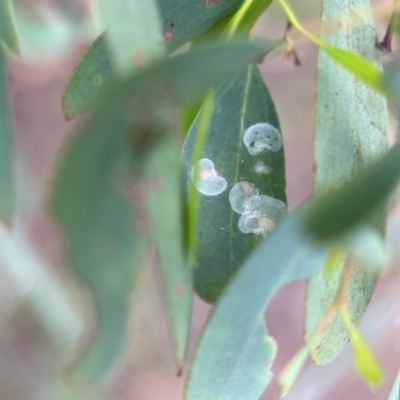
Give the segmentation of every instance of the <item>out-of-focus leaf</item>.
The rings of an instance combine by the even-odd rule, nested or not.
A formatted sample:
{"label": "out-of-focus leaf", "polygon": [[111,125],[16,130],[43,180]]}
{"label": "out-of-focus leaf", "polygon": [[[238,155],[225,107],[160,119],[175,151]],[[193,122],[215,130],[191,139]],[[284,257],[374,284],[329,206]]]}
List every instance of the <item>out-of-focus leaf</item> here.
{"label": "out-of-focus leaf", "polygon": [[99,320],[97,338],[73,372],[76,379],[86,382],[97,382],[108,375],[123,351],[127,336],[127,322],[129,313],[128,300],[137,273],[140,244],[134,227],[135,223],[129,204],[124,200],[116,186],[128,164],[126,160],[128,150],[133,153],[136,170],[143,170],[143,155],[151,148],[157,145],[165,133],[165,119],[171,116],[163,105],[179,101],[191,101],[202,96],[208,87],[217,85],[227,76],[243,68],[249,59],[264,49],[266,45],[254,43],[233,43],[195,51],[162,62],[117,83],[107,98],[99,107],[81,132],[70,145],[61,162],[57,175],[52,198],[52,210],[67,235],[69,251],[74,267],[81,279],[89,285],[93,292]]}
{"label": "out-of-focus leaf", "polygon": [[96,0],[98,6],[99,14],[107,29],[107,39],[110,45],[110,49],[119,71],[124,72],[130,71],[135,66],[136,68],[141,67],[155,60],[164,54],[165,50],[165,45],[162,39],[162,30],[156,2],[156,0],[148,0],[144,1],[138,0]]}
{"label": "out-of-focus leaf", "polygon": [[111,119],[98,114],[89,131],[82,134],[73,142],[62,160],[53,192],[52,209],[67,236],[69,253],[74,268],[83,282],[89,286],[93,293],[98,316],[97,333],[94,341],[74,368],[72,375],[75,379],[84,383],[97,383],[109,375],[126,346],[129,315],[130,311],[129,302],[130,294],[138,271],[140,252],[139,240],[134,228],[134,219],[129,205],[115,187],[119,164],[124,153],[123,142],[104,132],[116,132],[122,129],[116,114]]}
{"label": "out-of-focus leaf", "polygon": [[[318,63],[317,107],[315,143],[315,159],[316,165],[315,184],[316,194],[345,186],[354,189],[349,185],[355,177],[372,165],[384,155],[388,146],[388,118],[386,100],[365,84],[359,81],[359,77],[350,74],[334,62],[324,51],[320,51]],[[376,67],[380,69],[380,53],[376,46],[376,35],[369,0],[358,0],[351,3],[339,3],[334,0],[325,0],[323,4],[322,27],[321,38],[325,43],[361,55]],[[342,281],[345,257],[339,262],[333,274],[319,274],[312,278],[308,285],[306,308],[306,337],[311,334],[336,297]],[[368,266],[359,259],[351,280],[347,297],[347,305],[353,320],[356,324],[360,322],[374,289],[379,273],[379,266]],[[325,364],[332,360],[342,349],[348,341],[348,334],[341,318],[336,315],[321,333],[312,350],[312,356],[317,364]],[[386,212],[384,204],[362,220],[365,225],[383,232]],[[346,205],[342,212],[347,216]],[[366,196],[376,196],[370,193]]]}
{"label": "out-of-focus leaf", "polygon": [[13,52],[19,54],[19,48],[17,32],[16,28],[15,19],[13,0],[0,0],[0,40]]}
{"label": "out-of-focus leaf", "polygon": [[[199,117],[198,126],[196,133],[196,139],[194,145],[191,159],[194,166],[192,173],[196,175],[200,173],[198,166],[198,162],[200,161],[203,154],[207,134],[211,119],[211,115],[214,108],[214,90],[210,89],[206,96],[202,107],[202,111]],[[194,185],[190,185],[188,189],[188,199],[186,220],[187,236],[188,237],[187,242],[191,261],[194,259],[197,252],[197,231],[196,231],[198,220],[199,194]]]}
{"label": "out-of-focus leaf", "polygon": [[[166,40],[168,52],[171,52],[193,39],[214,25],[219,21],[237,10],[243,0],[220,0],[216,2],[204,0],[195,1],[157,0],[164,37],[160,37],[160,41]],[[113,78],[116,71],[110,67],[112,58],[104,32],[96,41],[84,56],[71,77],[64,91],[63,97],[64,111],[66,116],[71,119],[88,111],[95,103],[102,91]]]}
{"label": "out-of-focus leaf", "polygon": [[106,87],[109,82],[111,82],[116,70],[116,67],[113,62],[110,53],[103,50],[106,48],[106,39],[105,35],[100,35],[80,61],[64,89],[62,100],[64,112],[67,119],[72,119],[87,111],[100,100],[99,95],[102,88]]}
{"label": "out-of-focus leaf", "polygon": [[306,344],[302,347],[288,363],[280,374],[278,379],[282,392],[282,397],[289,393],[297,379],[303,368],[307,360],[309,354],[310,346]]}
{"label": "out-of-focus leaf", "polygon": [[12,113],[9,102],[8,77],[7,59],[3,45],[0,43],[0,219],[7,221],[11,219],[14,209],[15,194],[14,191],[13,166],[14,147],[13,144],[13,132]]}
{"label": "out-of-focus leaf", "polygon": [[[279,123],[272,100],[256,65],[248,67],[231,79],[226,80],[218,88],[214,96],[214,105],[201,158],[205,158],[212,161],[218,174],[227,181],[227,189],[220,194],[210,196],[200,194],[197,208],[196,251],[194,263],[194,287],[200,297],[213,304],[248,255],[261,240],[263,236],[240,232],[238,226],[240,215],[232,209],[229,199],[229,192],[234,185],[244,181],[253,184],[260,193],[286,202],[284,158],[283,148],[276,152],[264,151],[256,155],[250,154],[243,141],[244,131],[255,123],[266,122],[280,130]],[[194,148],[197,138],[199,123],[203,113],[199,113],[191,129],[184,146],[182,163],[185,183],[189,189],[192,185],[191,174]]]}
{"label": "out-of-focus leaf", "polygon": [[[218,302],[209,320],[199,344],[188,383],[186,399],[191,400],[215,399],[224,400],[244,399],[249,400],[257,400],[267,385],[269,378],[267,371],[273,360],[274,353],[270,351],[270,356],[258,359],[258,352],[265,354],[267,349],[266,332],[256,338],[255,334],[260,328],[260,322],[266,307],[271,299],[282,286],[296,280],[307,278],[323,268],[327,252],[325,247],[317,247],[304,227],[309,211],[310,203],[295,211],[262,242],[242,266]],[[257,358],[256,362],[242,363],[242,355],[248,355],[248,343],[253,340],[257,341],[252,346],[252,355]]]}
{"label": "out-of-focus leaf", "polygon": [[188,258],[184,248],[184,236],[183,207],[181,181],[181,172],[179,158],[180,153],[176,135],[170,137],[156,147],[149,158],[146,172],[148,179],[147,198],[151,224],[151,231],[155,242],[162,275],[167,307],[170,318],[176,358],[179,370],[182,368],[190,329],[192,296],[191,275]]}
{"label": "out-of-focus leaf", "polygon": [[[272,0],[265,0],[253,2],[252,0],[250,6],[248,6],[246,1],[239,10],[232,16],[226,17],[202,34],[193,40],[192,44],[192,48],[195,48],[209,44],[215,43],[219,40],[227,40],[232,39],[233,36],[238,37],[248,37],[249,34],[254,24],[262,13],[267,9],[272,2]],[[201,107],[201,102],[193,104],[185,104],[181,109],[181,114],[180,118],[181,122],[181,130],[184,136],[186,136],[195,118]]]}
{"label": "out-of-focus leaf", "polygon": [[319,199],[313,212],[310,217],[309,226],[313,233],[321,237],[327,238],[339,235],[357,223],[377,206],[382,203],[395,188],[400,178],[400,145],[396,144],[382,160],[367,171],[360,177],[353,181],[349,182],[348,186],[325,195]]}
{"label": "out-of-focus leaf", "polygon": [[400,398],[400,368],[393,384],[389,394],[386,400],[399,400]]}
{"label": "out-of-focus leaf", "polygon": [[261,15],[271,4],[273,0],[245,0],[241,7],[230,20],[224,33],[227,39],[231,38],[236,34],[242,34],[240,33],[248,34],[253,26],[257,20]]}
{"label": "out-of-focus leaf", "polygon": [[184,104],[181,106],[180,115],[180,126],[181,132],[184,137],[186,137],[189,132],[191,126],[201,108],[202,104],[202,103],[201,99],[200,101],[196,101],[191,103]]}
{"label": "out-of-focus leaf", "polygon": [[382,370],[374,356],[368,347],[364,342],[360,334],[352,321],[347,309],[342,309],[341,314],[352,341],[354,360],[356,370],[361,378],[374,390],[384,379],[384,375]]}
{"label": "out-of-focus leaf", "polygon": [[[323,8],[326,15],[329,13],[335,14],[335,18],[331,19],[323,17],[322,19],[330,32],[330,37],[336,37],[336,40],[322,40],[316,37],[309,32],[302,26],[285,0],[278,0],[282,8],[288,19],[295,28],[322,49],[332,60],[358,79],[366,84],[376,91],[382,93],[384,92],[382,74],[373,59],[371,60],[369,55],[362,52],[358,52],[356,48],[348,48],[345,41],[338,39],[346,31],[362,31],[362,25],[364,25],[364,16],[366,13],[370,14],[370,9],[369,4],[364,11],[365,5],[361,4],[358,0],[350,5],[340,3],[338,6],[333,1],[330,5],[325,2]],[[339,14],[339,8],[349,6],[351,9],[350,13]],[[376,34],[369,46],[376,45]],[[366,40],[371,40],[369,35]],[[322,39],[328,39],[327,35]]]}

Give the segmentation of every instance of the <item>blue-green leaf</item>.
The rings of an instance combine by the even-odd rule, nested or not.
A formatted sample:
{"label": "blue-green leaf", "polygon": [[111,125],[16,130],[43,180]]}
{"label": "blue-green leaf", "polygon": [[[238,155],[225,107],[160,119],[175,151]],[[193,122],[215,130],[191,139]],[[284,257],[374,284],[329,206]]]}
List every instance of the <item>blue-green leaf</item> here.
{"label": "blue-green leaf", "polygon": [[[322,49],[319,54],[318,67],[316,128],[315,141],[315,161],[316,165],[315,186],[317,194],[349,185],[352,180],[384,155],[388,147],[388,117],[386,99],[331,60]],[[357,0],[351,3],[324,0],[323,6],[321,39],[332,46],[360,55],[377,68],[381,69],[380,53],[376,46],[376,33],[369,0]],[[345,258],[341,258],[334,274],[320,274],[312,278],[308,285],[307,298],[306,325],[307,337],[311,334],[334,300],[341,284]],[[356,326],[361,319],[374,289],[379,273],[379,266],[368,268],[359,260],[351,280],[347,297],[347,307]],[[334,358],[342,349],[349,339],[347,331],[340,316],[336,316],[326,327],[313,347],[312,355],[317,364],[325,364]],[[383,231],[386,216],[384,204],[361,221],[368,226]],[[344,208],[341,219],[349,215]]]}
{"label": "blue-green leaf", "polygon": [[[260,321],[268,304],[271,299],[282,286],[296,280],[307,278],[323,268],[327,252],[326,248],[315,245],[304,226],[309,214],[310,203],[295,211],[260,244],[243,265],[218,302],[209,320],[199,344],[188,383],[186,400],[216,399],[221,400],[234,400],[241,398],[248,400],[258,400],[268,381],[268,371],[273,359],[273,352],[267,353],[266,332],[259,336],[254,333],[260,331]],[[242,355],[250,356],[248,344],[252,342],[251,353],[258,361],[253,363],[242,363]],[[262,353],[263,357],[258,357],[258,352]]]}
{"label": "blue-green leaf", "polygon": [[113,58],[118,68],[119,72],[126,72],[145,65],[164,55],[165,51],[165,45],[162,36],[162,30],[156,2],[155,0],[147,0],[144,2],[140,0],[97,0],[98,8],[100,17],[107,28],[107,38]]}
{"label": "blue-green leaf", "polygon": [[122,187],[117,185],[123,179],[128,167],[127,154],[132,153],[135,170],[141,172],[144,166],[143,157],[151,149],[155,147],[170,130],[168,123],[172,114],[166,104],[173,104],[180,100],[191,101],[202,96],[208,87],[218,84],[227,76],[244,67],[249,59],[265,49],[265,45],[254,43],[233,43],[191,52],[162,62],[144,71],[117,82],[114,89],[94,113],[79,135],[73,140],[61,161],[52,197],[52,210],[67,236],[68,248],[72,263],[79,276],[93,291],[99,320],[97,338],[73,372],[75,378],[84,382],[94,383],[104,379],[113,369],[124,348],[127,338],[127,324],[129,312],[128,301],[138,268],[140,253],[140,241],[136,232],[134,215],[129,204],[121,195]]}
{"label": "blue-green leaf", "polygon": [[398,143],[390,150],[382,160],[356,179],[350,182],[348,186],[324,195],[317,202],[313,212],[310,217],[309,226],[312,232],[318,236],[323,238],[336,237],[345,232],[353,226],[358,223],[376,207],[386,200],[389,194],[394,190],[400,179],[400,146]]}
{"label": "blue-green leaf", "polygon": [[167,307],[170,318],[176,359],[180,370],[184,361],[191,321],[192,287],[191,273],[188,259],[184,244],[183,201],[182,194],[179,155],[180,151],[176,135],[172,135],[158,145],[150,155],[147,162],[146,174],[148,178],[147,189],[147,195],[150,218],[151,232],[155,243],[161,271]]}
{"label": "blue-green leaf", "polygon": [[376,389],[377,386],[382,383],[384,376],[383,372],[373,354],[364,341],[357,329],[354,325],[346,308],[340,311],[352,342],[355,368],[357,372],[362,379],[369,385],[371,389]]}
{"label": "blue-green leaf", "polygon": [[19,48],[17,32],[16,28],[15,19],[13,0],[0,0],[0,39],[8,48],[8,49],[17,54],[19,53]]}
{"label": "blue-green leaf", "polygon": [[[168,52],[171,52],[193,39],[214,25],[219,21],[237,10],[241,4],[241,0],[218,0],[218,2],[209,2],[205,0],[195,1],[157,0],[164,37],[160,37],[160,41],[166,41]],[[65,88],[63,96],[64,111],[67,118],[72,119],[92,108],[107,85],[115,76],[116,70],[112,67],[113,61],[104,32],[96,41],[84,56],[75,70]]]}
{"label": "blue-green leaf", "polygon": [[13,132],[12,111],[10,106],[8,97],[9,95],[8,82],[9,78],[8,74],[7,59],[3,45],[0,42],[0,219],[7,221],[11,219],[14,209],[14,205],[15,195],[14,190],[13,167],[14,146],[13,145]]}
{"label": "blue-green leaf", "polygon": [[[254,185],[254,191],[258,190],[260,195],[266,195],[286,203],[284,157],[282,145],[275,151],[264,150],[255,155],[250,153],[244,142],[244,133],[250,127],[259,123],[266,123],[280,131],[279,123],[272,100],[256,65],[251,65],[232,78],[222,83],[215,92],[213,109],[207,132],[202,158],[211,160],[217,172],[226,183],[226,189],[217,195],[208,195],[200,192],[197,211],[196,248],[194,263],[194,287],[198,294],[206,301],[214,303],[226,285],[251,251],[262,239],[262,234],[243,233],[238,226],[241,215],[232,209],[229,198],[231,189],[241,182],[251,191],[251,185]],[[184,145],[182,162],[185,182],[188,188],[193,184],[191,176],[193,155],[202,113],[200,113],[195,120]],[[280,143],[282,143],[282,134],[278,132]]]}

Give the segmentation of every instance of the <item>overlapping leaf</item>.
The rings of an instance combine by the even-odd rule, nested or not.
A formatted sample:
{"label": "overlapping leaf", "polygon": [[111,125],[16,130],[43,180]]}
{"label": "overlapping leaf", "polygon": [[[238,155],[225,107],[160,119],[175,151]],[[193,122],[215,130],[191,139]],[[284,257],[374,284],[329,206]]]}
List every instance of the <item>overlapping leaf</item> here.
{"label": "overlapping leaf", "polygon": [[[348,185],[352,179],[383,156],[388,147],[387,130],[388,123],[386,100],[335,63],[321,50],[318,65],[318,82],[315,155],[316,169],[315,182],[317,192]],[[322,40],[330,45],[362,56],[376,67],[380,69],[380,55],[375,45],[376,35],[369,0],[358,0],[349,4],[329,0],[325,0],[323,6]],[[307,335],[311,334],[330,306],[342,281],[343,259],[338,265],[334,274],[320,274],[310,280],[308,287],[306,327]],[[378,276],[378,268],[367,268],[359,261],[351,281],[347,298],[349,311],[354,322],[359,323],[371,296]],[[348,333],[340,317],[336,315],[324,330],[312,350],[313,359],[319,364],[325,364],[334,358],[348,341]],[[385,207],[380,207],[362,221],[369,226],[383,231],[385,220]],[[345,207],[339,221],[343,221],[348,215]]]}
{"label": "overlapping leaf", "polygon": [[[374,90],[380,93],[384,92],[382,76],[380,71],[369,57],[362,53],[358,54],[354,53],[352,49],[343,49],[339,47],[341,43],[334,43],[328,40],[321,39],[316,37],[304,28],[297,19],[286,0],[278,0],[289,21],[298,30],[318,46],[336,63],[362,82],[369,86]],[[332,34],[336,31],[340,31],[344,27],[343,29],[359,29],[363,23],[363,14],[370,12],[368,5],[366,10],[361,9],[364,6],[357,1],[348,5],[349,9],[351,9],[350,13],[345,12],[341,14],[339,8],[345,5],[337,5],[337,10],[334,2],[331,5],[333,13],[337,13],[333,19],[322,17]],[[342,19],[345,20],[349,18],[353,19],[349,26],[347,22],[343,24]],[[360,20],[356,17],[360,13]]]}
{"label": "overlapping leaf", "polygon": [[13,144],[13,134],[12,113],[9,102],[8,80],[9,78],[8,73],[7,60],[4,48],[0,41],[0,219],[9,221],[12,215],[14,208],[14,195],[13,162],[14,147]]}
{"label": "overlapping leaf", "polygon": [[[262,317],[266,307],[273,296],[282,286],[296,280],[307,278],[323,268],[326,256],[326,248],[316,246],[305,229],[305,222],[309,216],[310,203],[295,211],[260,244],[243,265],[218,302],[208,322],[197,350],[188,384],[186,400],[201,400],[205,399],[234,400],[240,398],[248,400],[257,400],[267,385],[269,378],[268,373],[274,354],[265,332],[261,335],[257,334],[261,329],[260,324],[264,322]],[[245,357],[249,357],[251,362],[242,362]]]}
{"label": "overlapping leaf", "polygon": [[181,184],[181,172],[179,158],[180,151],[176,135],[172,135],[164,140],[150,155],[146,169],[147,182],[147,195],[152,234],[155,241],[158,258],[162,275],[167,307],[170,318],[175,351],[178,368],[182,367],[189,335],[192,299],[192,281],[188,258],[184,246],[183,199]]}
{"label": "overlapping leaf", "polygon": [[[229,201],[229,191],[236,183],[245,181],[255,185],[260,193],[286,202],[284,160],[283,147],[278,152],[264,151],[255,156],[250,154],[243,141],[245,129],[257,123],[266,122],[279,129],[279,123],[272,100],[259,72],[257,66],[253,65],[248,67],[235,76],[221,84],[215,92],[213,110],[210,120],[202,157],[213,161],[216,170],[227,182],[227,189],[221,194],[214,196],[200,195],[197,208],[196,253],[193,267],[195,291],[206,301],[214,303],[226,285],[251,251],[263,237],[241,232],[238,227],[239,215],[232,208]],[[188,188],[192,185],[191,175],[193,155],[201,116],[201,112],[195,119],[185,143],[182,161],[185,182]],[[256,171],[257,167],[265,167],[262,173]]]}
{"label": "overlapping leaf", "polygon": [[149,149],[154,148],[166,134],[166,121],[170,120],[172,114],[162,104],[179,101],[194,100],[202,96],[207,88],[218,84],[226,77],[244,67],[250,58],[266,49],[263,43],[233,43],[191,52],[162,62],[138,74],[117,83],[107,98],[96,111],[82,132],[73,140],[63,158],[58,172],[52,199],[52,208],[67,236],[71,260],[78,274],[93,291],[99,319],[97,339],[80,362],[74,372],[76,378],[85,382],[97,382],[109,374],[121,354],[127,339],[128,299],[135,279],[140,251],[140,246],[135,227],[135,219],[128,203],[121,195],[117,185],[126,166],[127,151],[132,152],[135,169],[139,172],[143,167],[143,157]]}
{"label": "overlapping leaf", "polygon": [[[185,2],[178,2],[174,0],[157,0],[162,27],[165,37],[160,37],[160,41],[166,40],[168,51],[171,52],[193,39],[239,8],[242,0],[218,0],[218,2],[192,0]],[[64,111],[66,116],[71,119],[89,110],[98,100],[102,91],[113,78],[116,71],[112,67],[112,57],[104,32],[87,52],[72,75],[66,87],[63,95]]]}
{"label": "overlapping leaf", "polygon": [[162,34],[161,23],[159,19],[156,0],[137,1],[125,0],[96,0],[98,7],[99,14],[107,29],[107,38],[113,58],[120,72],[128,72],[135,67],[142,67],[154,61],[165,53],[165,43],[161,40]]}
{"label": "overlapping leaf", "polygon": [[15,53],[19,53],[19,48],[17,32],[15,22],[14,8],[13,4],[13,0],[0,0],[0,39],[8,48],[10,50]]}

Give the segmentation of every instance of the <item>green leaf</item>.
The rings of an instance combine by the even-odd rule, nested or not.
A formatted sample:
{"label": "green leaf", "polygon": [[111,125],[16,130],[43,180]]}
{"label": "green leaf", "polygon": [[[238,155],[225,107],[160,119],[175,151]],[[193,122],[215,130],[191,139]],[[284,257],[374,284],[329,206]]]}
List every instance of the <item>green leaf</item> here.
{"label": "green leaf", "polygon": [[[358,52],[356,48],[349,48],[345,41],[341,39],[344,31],[356,35],[359,27],[363,25],[366,14],[370,14],[370,7],[363,9],[364,5],[358,6],[359,0],[351,5],[352,9],[351,14],[347,12],[342,15],[337,10],[347,5],[341,4],[337,5],[333,2],[330,4],[324,3],[323,14],[327,15],[329,13],[336,14],[333,20],[322,18],[327,27],[325,40],[321,40],[310,33],[302,26],[285,0],[278,0],[282,8],[288,19],[295,28],[318,46],[338,65],[345,69],[355,77],[369,86],[374,90],[380,93],[384,93],[382,74],[373,59],[370,59],[370,54],[365,54],[361,52],[357,55]],[[369,44],[371,46],[376,44],[376,32],[375,37]],[[366,40],[371,40],[371,31],[369,35]]]}
{"label": "green leaf", "polygon": [[[186,400],[201,400],[205,399],[234,400],[238,399],[257,400],[267,385],[269,378],[267,372],[273,360],[274,352],[269,351],[269,356],[265,357],[267,347],[266,334],[254,336],[260,329],[260,319],[264,322],[262,318],[266,307],[271,299],[282,286],[296,280],[307,278],[323,268],[327,251],[326,247],[315,245],[310,236],[303,228],[309,212],[310,204],[306,204],[294,212],[261,243],[245,262],[219,300],[210,318],[200,341],[193,364],[186,395]],[[256,358],[257,362],[242,362],[244,357],[251,355]],[[251,354],[248,348],[248,343],[253,341]],[[262,358],[258,356],[259,352],[263,354]]]}
{"label": "green leaf", "polygon": [[396,377],[394,381],[389,394],[386,400],[399,400],[400,398],[400,368],[397,373]]}
{"label": "green leaf", "polygon": [[288,394],[292,388],[301,372],[306,362],[309,355],[310,346],[306,344],[295,354],[280,374],[278,380],[280,386],[282,390],[282,397]]}
{"label": "green leaf", "polygon": [[[348,73],[330,59],[324,51],[320,51],[318,65],[316,134],[315,135],[315,161],[316,165],[315,186],[317,194],[346,186],[351,190],[350,184],[354,178],[371,166],[386,153],[388,145],[388,118],[386,100],[356,77]],[[321,38],[330,45],[361,55],[376,67],[380,69],[380,53],[376,46],[376,35],[369,0],[358,0],[350,4],[337,2],[333,0],[325,0],[323,4],[322,27]],[[344,257],[338,263],[333,274],[319,274],[311,279],[308,285],[306,307],[306,337],[311,334],[334,300],[341,284],[344,266]],[[373,291],[379,272],[379,265],[374,268],[368,267],[359,259],[350,283],[347,299],[347,305],[354,323],[359,324]],[[325,364],[332,360],[342,349],[348,341],[348,333],[341,319],[337,315],[327,325],[313,347],[312,356],[317,364]],[[383,234],[386,215],[385,205],[383,205],[361,221],[367,226],[378,230]],[[349,215],[344,208],[340,221]]]}
{"label": "green leaf", "polygon": [[15,192],[14,194],[13,163],[14,152],[13,139],[13,132],[12,111],[9,102],[9,93],[8,82],[9,78],[8,74],[7,59],[3,45],[0,42],[0,219],[9,222],[12,216],[14,210]]}
{"label": "green leaf", "polygon": [[374,390],[384,379],[384,374],[374,356],[368,347],[364,342],[360,334],[352,321],[347,309],[342,309],[341,312],[342,317],[350,336],[353,347],[354,361],[356,370],[361,378]]}
{"label": "green leaf", "polygon": [[[173,0],[157,0],[163,33],[169,32],[166,37],[174,39],[167,41],[167,50],[171,52],[193,39],[239,8],[242,0],[219,0],[214,7],[213,2],[203,1],[188,1],[184,2]],[[91,109],[100,96],[103,90],[115,76],[116,71],[112,66],[112,56],[104,32],[96,41],[84,56],[75,70],[65,88],[63,96],[64,111],[67,118],[71,119]],[[161,36],[160,41],[165,40]]]}
{"label": "green leaf", "polygon": [[172,104],[178,101],[191,101],[202,96],[208,87],[216,85],[229,75],[244,67],[248,59],[265,50],[265,45],[254,43],[232,43],[191,52],[164,61],[118,82],[102,104],[98,108],[78,136],[73,140],[61,161],[54,187],[51,204],[53,212],[66,234],[71,261],[80,278],[90,287],[94,295],[99,321],[97,338],[73,372],[73,376],[80,381],[94,383],[104,379],[112,370],[123,351],[127,338],[127,323],[129,314],[128,299],[137,274],[141,246],[135,230],[134,215],[128,203],[121,195],[121,184],[117,187],[128,167],[127,152],[132,153],[136,172],[143,170],[143,156],[160,142],[160,138],[170,131],[169,124],[166,131],[166,121],[173,115],[165,104]]}
{"label": "green leaf", "polygon": [[[284,157],[283,148],[276,152],[264,150],[257,155],[251,155],[243,142],[244,130],[257,123],[266,122],[280,130],[279,124],[273,103],[257,67],[252,64],[234,77],[222,83],[214,95],[214,105],[204,147],[202,158],[211,160],[218,174],[226,180],[227,188],[221,194],[210,196],[200,194],[197,208],[196,251],[194,263],[194,286],[200,297],[213,304],[247,256],[261,240],[263,236],[240,232],[238,226],[240,215],[233,210],[230,204],[229,195],[231,188],[240,182],[247,182],[254,185],[259,191],[259,195],[267,195],[286,203]],[[202,113],[197,116],[185,142],[182,159],[185,184],[188,188],[192,186],[191,172],[193,165],[193,155]],[[256,168],[262,171],[256,173]]]}
{"label": "green leaf", "polygon": [[98,8],[100,17],[107,28],[107,37],[113,57],[118,68],[119,72],[128,72],[134,67],[139,68],[157,59],[165,53],[165,45],[162,39],[162,30],[155,0],[146,0],[145,2],[138,0],[97,0]]}
{"label": "green leaf", "polygon": [[172,336],[174,340],[175,354],[179,371],[182,367],[185,355],[191,321],[192,285],[191,273],[187,256],[184,249],[183,204],[181,182],[181,172],[179,158],[180,151],[176,135],[171,136],[154,149],[148,160],[146,171],[148,178],[147,193],[148,205],[151,222],[151,231],[156,245],[163,281],[167,307],[170,317],[172,329]]}
{"label": "green leaf", "polygon": [[102,90],[111,82],[116,72],[116,67],[109,52],[105,50],[107,45],[105,35],[101,35],[96,40],[80,61],[74,72],[70,77],[64,89],[62,100],[66,119],[69,120],[74,118],[89,110],[93,106],[103,98],[100,95]]}
{"label": "green leaf", "polygon": [[384,201],[387,200],[388,196],[396,187],[400,179],[400,144],[396,144],[383,159],[356,179],[350,182],[348,186],[324,195],[318,201],[308,223],[312,232],[320,237],[327,238],[337,236],[345,232],[360,221]]}
{"label": "green leaf", "polygon": [[131,291],[139,268],[140,246],[139,239],[134,229],[134,221],[130,205],[123,198],[115,186],[115,181],[124,150],[124,143],[115,139],[109,132],[115,133],[122,129],[123,121],[119,122],[114,114],[112,119],[105,115],[96,115],[89,129],[72,142],[60,165],[52,196],[52,209],[67,236],[69,253],[73,266],[80,278],[91,290],[94,296],[98,319],[96,338],[72,371],[72,376],[78,381],[91,384],[99,382],[110,374],[125,348],[128,338],[129,303]]}
{"label": "green leaf", "polygon": [[230,20],[224,33],[227,39],[231,39],[234,35],[243,33],[247,35],[257,20],[271,4],[273,0],[245,0],[240,8]]}
{"label": "green leaf", "polygon": [[8,48],[8,49],[17,54],[19,54],[19,47],[15,19],[13,0],[0,0],[0,39]]}
{"label": "green leaf", "polygon": [[203,102],[201,101],[195,101],[195,102],[184,104],[181,106],[180,115],[180,129],[183,136],[184,137],[186,137],[189,131],[192,124],[201,108]]}

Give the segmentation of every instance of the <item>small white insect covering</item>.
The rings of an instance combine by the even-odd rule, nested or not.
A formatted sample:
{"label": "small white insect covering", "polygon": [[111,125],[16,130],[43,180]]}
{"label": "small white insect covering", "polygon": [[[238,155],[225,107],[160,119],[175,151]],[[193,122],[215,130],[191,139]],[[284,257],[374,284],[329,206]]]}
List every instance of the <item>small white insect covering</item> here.
{"label": "small white insect covering", "polygon": [[259,195],[259,191],[254,185],[248,182],[244,181],[234,185],[230,191],[229,195],[229,199],[232,209],[237,213],[242,215],[245,211],[245,204],[250,197],[257,195]]}
{"label": "small white insect covering", "polygon": [[196,188],[201,194],[209,196],[213,196],[218,195],[225,191],[227,187],[227,181],[221,176],[217,172],[214,167],[214,163],[210,160],[205,158],[198,161],[197,166],[197,177],[195,177],[195,167],[193,167],[191,172],[191,176]]}
{"label": "small white insect covering", "polygon": [[270,167],[265,165],[261,162],[258,162],[255,166],[254,170],[258,175],[265,174],[267,174],[266,175],[271,173],[273,169]]}
{"label": "small white insect covering", "polygon": [[280,150],[282,146],[282,137],[280,131],[270,124],[266,123],[258,123],[248,127],[244,133],[243,141],[251,155],[257,155],[266,149],[273,152],[276,152]]}
{"label": "small white insect covering", "polygon": [[229,196],[230,203],[233,210],[241,215],[238,224],[239,230],[244,233],[252,233],[258,235],[264,235],[273,229],[276,225],[287,213],[287,206],[281,201],[265,195],[259,195],[259,192],[254,185],[248,182],[240,182],[232,187]]}

